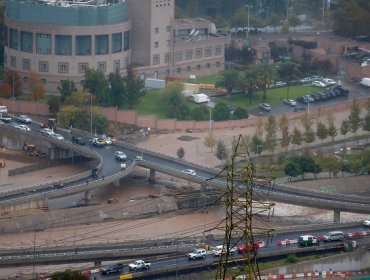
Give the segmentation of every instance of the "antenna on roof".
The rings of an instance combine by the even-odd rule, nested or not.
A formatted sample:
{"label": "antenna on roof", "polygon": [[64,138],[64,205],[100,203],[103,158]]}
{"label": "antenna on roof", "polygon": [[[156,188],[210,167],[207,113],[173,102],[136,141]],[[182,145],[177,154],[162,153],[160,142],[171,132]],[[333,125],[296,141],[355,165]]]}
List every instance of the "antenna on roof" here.
{"label": "antenna on roof", "polygon": [[195,32],[196,34],[196,30],[194,29],[192,29],[189,35],[189,36],[193,36],[194,34]]}

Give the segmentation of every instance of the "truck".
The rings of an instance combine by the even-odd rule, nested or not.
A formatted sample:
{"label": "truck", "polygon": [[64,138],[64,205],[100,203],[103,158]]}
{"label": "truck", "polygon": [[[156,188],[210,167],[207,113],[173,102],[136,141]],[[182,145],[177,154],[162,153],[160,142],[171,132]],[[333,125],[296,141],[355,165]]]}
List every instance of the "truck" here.
{"label": "truck", "polygon": [[150,269],[151,265],[151,263],[148,263],[142,260],[138,260],[133,263],[130,263],[129,265],[129,269],[130,271],[145,270]]}
{"label": "truck", "polygon": [[12,122],[10,121],[12,120],[11,117],[6,113],[0,113],[0,120],[6,123]]}
{"label": "truck", "polygon": [[202,93],[197,93],[199,94],[193,94],[191,97],[192,101],[198,104],[202,103],[206,103],[210,101],[210,99],[206,94]]}
{"label": "truck", "polygon": [[0,105],[0,114],[7,114],[8,112],[7,107],[2,105]]}
{"label": "truck", "polygon": [[160,89],[164,89],[166,86],[166,81],[161,79],[147,78],[145,80],[144,86],[145,88]]}
{"label": "truck", "polygon": [[367,87],[370,87],[370,78],[362,78],[360,82],[360,85]]}

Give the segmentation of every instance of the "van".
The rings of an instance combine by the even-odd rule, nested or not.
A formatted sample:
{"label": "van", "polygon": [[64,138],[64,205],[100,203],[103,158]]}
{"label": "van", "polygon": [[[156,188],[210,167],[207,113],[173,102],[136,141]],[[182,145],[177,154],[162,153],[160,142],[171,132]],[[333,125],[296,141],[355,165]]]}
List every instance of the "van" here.
{"label": "van", "polygon": [[323,236],[323,240],[327,242],[336,241],[342,241],[344,238],[344,233],[341,231],[332,231],[327,233]]}
{"label": "van", "polygon": [[303,235],[298,238],[298,246],[303,247],[317,245],[319,245],[319,241],[316,236],[310,235]]}

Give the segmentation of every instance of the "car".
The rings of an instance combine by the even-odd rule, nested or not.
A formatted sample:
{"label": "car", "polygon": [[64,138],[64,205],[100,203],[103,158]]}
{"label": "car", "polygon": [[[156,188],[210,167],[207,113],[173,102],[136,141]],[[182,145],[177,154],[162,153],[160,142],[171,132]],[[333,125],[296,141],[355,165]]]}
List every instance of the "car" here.
{"label": "car", "polygon": [[135,159],[140,161],[143,160],[143,156],[141,155],[137,155],[135,158]]}
{"label": "car", "polygon": [[304,95],[306,96],[302,96],[308,100],[308,102],[313,103],[315,101],[314,98],[309,95]]}
{"label": "car", "polygon": [[187,170],[183,170],[182,172],[188,175],[196,176],[194,175],[196,175],[196,171],[192,169],[185,169]]}
{"label": "car", "polygon": [[127,158],[126,154],[124,152],[120,151],[116,151],[114,154],[115,159],[122,161],[126,160]]}
{"label": "car", "polygon": [[366,226],[370,227],[370,219],[365,220],[363,221],[363,225]]}
{"label": "car", "polygon": [[238,253],[242,253],[244,252],[256,250],[260,248],[265,247],[265,242],[263,241],[256,241],[251,247],[251,244],[243,245],[238,245],[237,247]]}
{"label": "car", "polygon": [[326,88],[327,86],[327,84],[323,82],[316,80],[312,82],[312,85],[317,87]]}
{"label": "car", "polygon": [[270,85],[270,88],[281,87],[288,85],[287,84],[287,83],[282,81],[278,81]]}
{"label": "car", "polygon": [[51,135],[51,137],[59,140],[64,140],[64,137],[60,134],[55,133]]}
{"label": "car", "polygon": [[336,86],[331,89],[331,90],[336,92],[339,93],[339,96],[346,97],[348,97],[349,91],[350,90],[346,89],[340,85],[336,85]]}
{"label": "car", "polygon": [[112,145],[113,143],[113,142],[110,137],[104,134],[100,137],[100,139],[104,140],[106,145]]}
{"label": "car", "polygon": [[10,123],[12,120],[11,116],[6,113],[0,113],[0,120],[5,123]]}
{"label": "car", "polygon": [[271,106],[269,104],[265,103],[261,103],[259,106],[259,108],[265,111],[271,111]]}
{"label": "car", "polygon": [[290,106],[294,106],[292,107],[296,106],[296,101],[295,101],[291,99],[285,99],[284,101],[283,99],[283,103]]}
{"label": "car", "polygon": [[[215,257],[217,257],[223,254],[226,254],[227,252],[226,247],[225,249],[223,245],[217,245],[219,246],[215,246],[213,250],[212,249],[211,254]],[[237,248],[233,248],[235,247],[229,249],[229,255],[232,255],[236,253],[237,250],[238,249]]]}
{"label": "car", "polygon": [[298,246],[301,247],[314,246],[314,245],[318,246],[320,242],[315,236],[311,235],[303,235],[298,238]]}
{"label": "car", "polygon": [[333,79],[327,78],[323,78],[322,81],[323,82],[326,84],[328,85],[326,86],[331,86],[336,84],[336,83]]}
{"label": "car", "polygon": [[323,235],[323,239],[325,242],[338,241],[342,241],[344,238],[344,233],[341,231],[332,231]]}
{"label": "car", "polygon": [[43,135],[48,136],[53,136],[51,135],[55,134],[53,130],[49,128],[42,128],[40,131]]}
{"label": "car", "polygon": [[305,107],[297,106],[295,107],[294,108],[294,112],[304,111],[307,109]]}
{"label": "car", "polygon": [[27,125],[21,124],[22,125],[18,125],[14,127],[24,131],[31,131],[31,130]]}
{"label": "car", "polygon": [[71,142],[78,145],[83,145],[81,146],[85,145],[85,142],[81,137],[73,136],[72,135]]}
{"label": "car", "polygon": [[129,266],[129,270],[132,271],[141,270],[145,270],[150,269],[151,265],[151,263],[148,263],[142,260],[138,260],[133,263],[130,263]]}
{"label": "car", "polygon": [[324,101],[329,99],[331,97],[325,93],[318,93],[318,95],[321,101]]}
{"label": "car", "polygon": [[23,123],[28,124],[32,123],[32,119],[30,118],[26,115],[19,115],[14,119],[18,122],[19,122]]}
{"label": "car", "polygon": [[321,99],[318,93],[314,93],[310,95],[314,100],[314,102],[319,102]]}
{"label": "car", "polygon": [[207,254],[207,251],[204,249],[194,249],[193,252],[189,253],[188,255],[188,259],[191,260],[202,259],[206,258]]}
{"label": "car", "polygon": [[306,77],[299,80],[301,83],[308,83],[313,81],[313,78],[311,77]]}
{"label": "car", "polygon": [[115,263],[117,264],[109,264],[100,269],[100,273],[104,275],[109,275],[111,273],[119,273],[123,271],[124,267],[124,265],[120,263]]}
{"label": "car", "polygon": [[106,143],[105,142],[105,141],[99,138],[93,138],[89,140],[89,143],[94,146],[99,147],[104,147]]}

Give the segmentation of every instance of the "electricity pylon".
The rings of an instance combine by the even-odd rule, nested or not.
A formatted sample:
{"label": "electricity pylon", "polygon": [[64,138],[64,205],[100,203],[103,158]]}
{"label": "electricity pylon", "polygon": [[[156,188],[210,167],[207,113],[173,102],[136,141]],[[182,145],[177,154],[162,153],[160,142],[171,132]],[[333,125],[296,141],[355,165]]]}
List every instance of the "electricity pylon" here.
{"label": "electricity pylon", "polygon": [[[235,279],[237,276],[244,275],[244,279],[260,279],[260,275],[257,258],[257,250],[254,235],[263,236],[271,236],[274,230],[268,227],[264,224],[260,227],[252,223],[253,217],[263,212],[267,212],[269,216],[274,207],[273,203],[258,201],[265,201],[264,194],[261,190],[262,186],[271,186],[271,180],[264,178],[257,177],[255,165],[250,156],[245,139],[241,134],[233,148],[233,152],[229,161],[224,170],[215,178],[221,178],[227,181],[227,191],[222,200],[226,207],[226,217],[215,229],[220,230],[224,232],[223,252],[220,255],[219,263],[215,279]],[[233,261],[230,256],[238,244],[247,247],[243,252],[242,260],[237,260],[237,268],[230,269],[228,265]]]}

